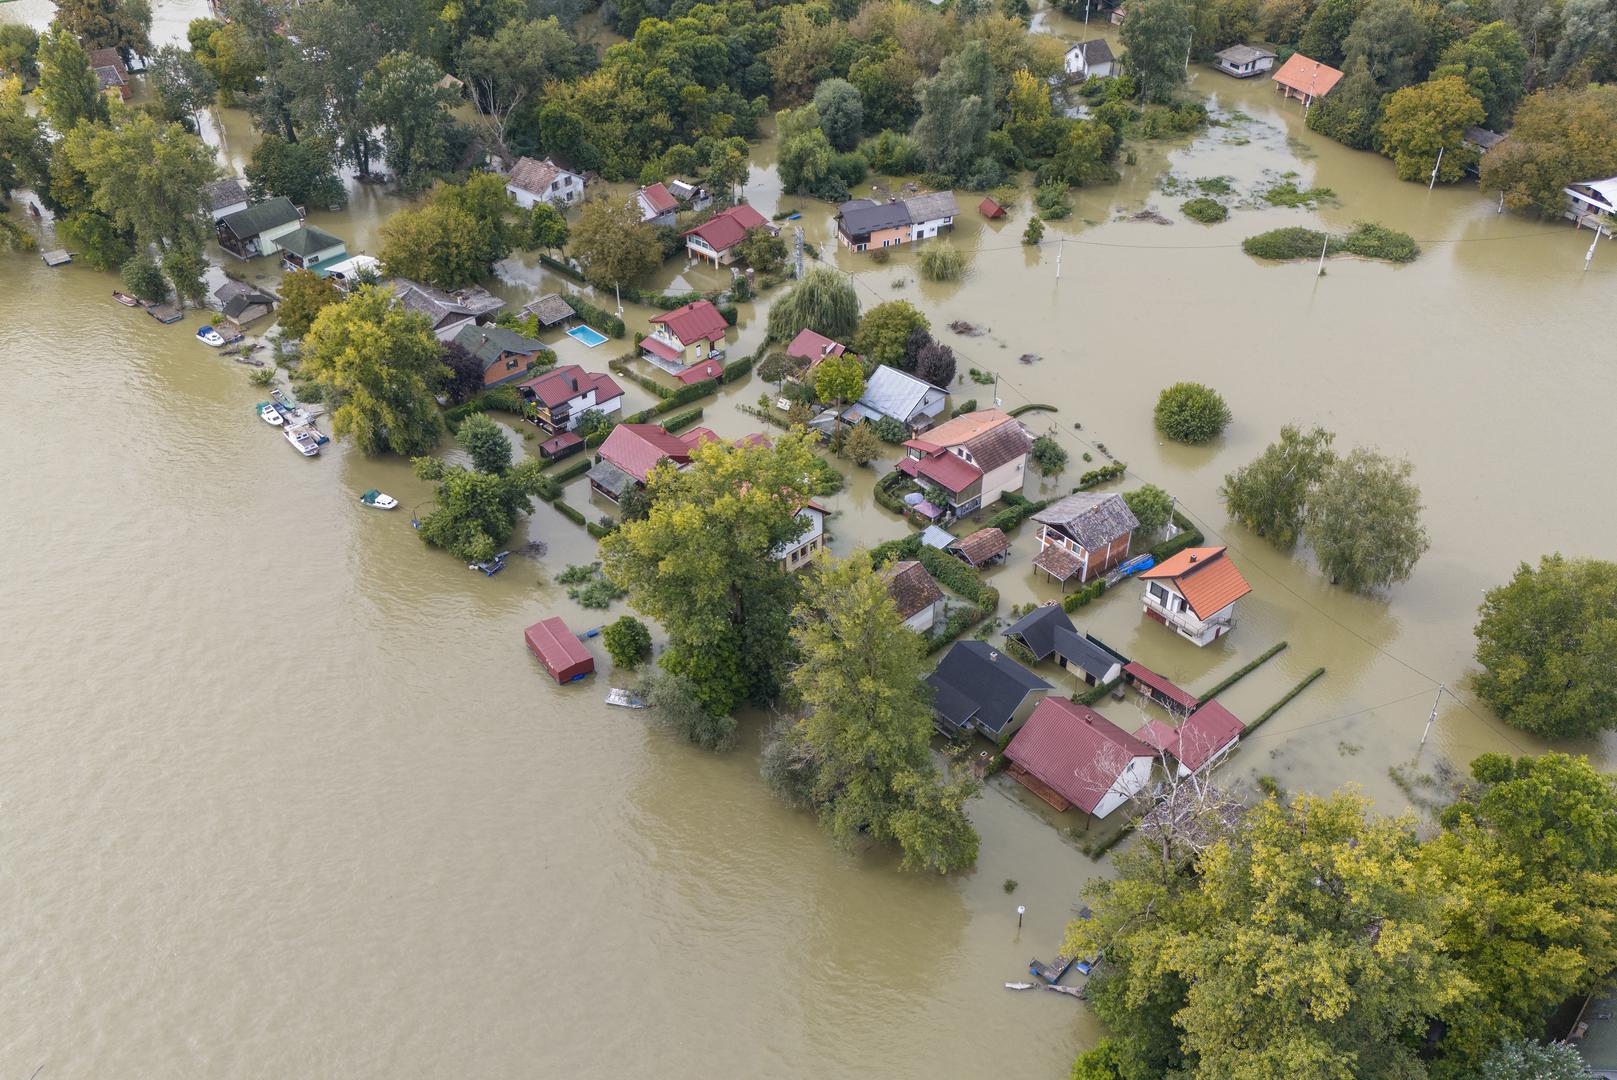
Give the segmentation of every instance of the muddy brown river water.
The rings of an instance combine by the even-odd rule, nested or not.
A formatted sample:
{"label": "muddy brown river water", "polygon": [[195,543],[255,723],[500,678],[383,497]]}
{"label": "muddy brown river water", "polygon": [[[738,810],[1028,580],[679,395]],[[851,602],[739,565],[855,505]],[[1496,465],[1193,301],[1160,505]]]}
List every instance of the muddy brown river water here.
{"label": "muddy brown river water", "polygon": [[[700,753],[599,702],[605,678],[579,689],[549,686],[522,649],[520,628],[546,612],[594,625],[550,579],[594,545],[545,505],[525,528],[550,551],[486,580],[418,542],[406,516],[364,510],[353,496],[376,485],[415,507],[431,497],[403,463],[333,447],[302,460],[250,412],[263,392],[191,336],[199,316],[168,328],[110,302],[111,276],[11,255],[0,260],[0,451],[9,464],[0,501],[0,1017],[0,1073],[53,1079],[115,1076],[896,1077],[1056,1076],[1099,1032],[1081,1005],[1057,995],[1006,993],[1031,956],[1051,953],[1083,882],[1103,872],[1017,790],[992,785],[971,811],[983,837],[980,867],[948,881],[900,875],[887,855],[832,852],[809,818],[772,802],[756,776],[757,718],[734,754]],[[967,365],[997,372],[1002,402],[1057,405],[1025,419],[1062,437],[1075,459],[1064,478],[1028,491],[1063,491],[1102,442],[1231,548],[1254,588],[1230,637],[1199,651],[1142,619],[1132,589],[1115,593],[1078,616],[1084,627],[1192,688],[1204,687],[1282,638],[1291,646],[1223,698],[1238,715],[1254,716],[1316,665],[1329,673],[1244,744],[1222,775],[1239,787],[1266,773],[1292,791],[1358,784],[1389,812],[1408,805],[1387,769],[1412,757],[1440,680],[1466,702],[1443,701],[1422,768],[1541,745],[1503,727],[1464,691],[1475,604],[1520,561],[1552,550],[1610,556],[1614,373],[1608,316],[1617,287],[1617,247],[1602,245],[1583,273],[1587,233],[1503,215],[1471,186],[1433,192],[1394,180],[1389,162],[1320,140],[1267,89],[1196,69],[1192,85],[1233,121],[1186,142],[1145,146],[1117,185],[1082,191],[1038,252],[1019,244],[1028,206],[1000,224],[964,212],[953,240],[973,257],[962,282],[918,283],[909,252],[882,266],[836,251],[826,208],[800,199],[806,238],[858,282],[864,302],[910,298],[940,327],[957,318],[989,326],[985,337],[951,339]],[[1305,553],[1282,553],[1226,521],[1215,494],[1219,480],[1295,420],[1415,461],[1433,544],[1411,581],[1378,598],[1351,597],[1324,584]],[[1367,217],[1413,233],[1426,248],[1417,264],[1259,265],[1238,251],[1243,236],[1284,223],[1345,225]],[[1246,193],[1289,171],[1338,195],[1317,210],[1240,208],[1215,228],[1186,222],[1157,184],[1164,174],[1229,177]],[[1163,444],[1149,423],[1156,391],[1183,377],[1220,387],[1236,416],[1225,437],[1205,449]],[[898,523],[872,506],[870,469],[833,500],[833,548],[843,552],[899,534]],[[366,251],[397,199],[365,188],[346,212],[312,219]],[[1025,531],[994,580],[1008,606],[1055,596],[1027,565],[1037,545]],[[759,427],[738,409],[767,389],[752,377],[707,406],[706,424],[733,436]],[[501,266],[498,289],[515,300],[558,284],[522,257]],[[768,214],[782,206],[767,144],[756,149],[748,196]],[[241,115],[225,114],[208,133],[239,164],[253,143]],[[602,367],[616,349],[561,340],[562,359]],[[159,37],[182,34],[190,6],[158,4]],[[718,279],[671,262],[661,281],[708,287]],[[748,305],[737,349],[759,341],[764,311]],[[38,0],[21,0],[0,17],[43,21]],[[1152,206],[1172,225],[1114,220]],[[1573,746],[1612,765],[1613,742]],[[966,383],[955,400],[994,391]]]}

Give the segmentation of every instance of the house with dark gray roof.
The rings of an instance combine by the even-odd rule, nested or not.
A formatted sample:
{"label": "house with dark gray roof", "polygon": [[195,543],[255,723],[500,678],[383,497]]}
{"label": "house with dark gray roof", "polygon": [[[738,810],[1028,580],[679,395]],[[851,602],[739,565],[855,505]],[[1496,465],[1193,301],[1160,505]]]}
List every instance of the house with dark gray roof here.
{"label": "house with dark gray roof", "polygon": [[484,387],[493,386],[523,376],[544,351],[543,343],[497,325],[480,326],[473,323],[466,323],[453,338],[454,343],[469,352],[482,363]]}
{"label": "house with dark gray roof", "polygon": [[1061,499],[1033,515],[1033,520],[1039,524],[1040,551],[1033,561],[1033,565],[1064,585],[1075,577],[1080,585],[1102,575],[1127,558],[1133,531],[1140,523],[1117,493],[1079,492]]}
{"label": "house with dark gray roof", "polygon": [[901,200],[910,218],[910,240],[915,241],[936,236],[938,232],[953,225],[958,210],[955,193],[951,190],[906,197]]}
{"label": "house with dark gray roof", "polygon": [[1237,78],[1249,78],[1270,70],[1276,58],[1276,53],[1244,44],[1236,44],[1214,54],[1216,69]]}
{"label": "house with dark gray roof", "polygon": [[506,303],[483,288],[475,286],[450,292],[402,278],[393,278],[391,285],[401,307],[426,315],[432,325],[436,337],[443,342],[450,342],[467,324],[488,322]]}
{"label": "house with dark gray roof", "polygon": [[218,302],[220,310],[226,320],[238,329],[242,328],[270,314],[276,301],[274,297],[241,281],[229,280],[212,294]]}
{"label": "house with dark gray roof", "polygon": [[1110,77],[1116,73],[1116,60],[1107,41],[1102,38],[1072,45],[1065,56],[1065,67],[1068,74],[1078,79]]}
{"label": "house with dark gray roof", "polygon": [[1076,671],[1089,685],[1110,682],[1120,677],[1127,659],[1111,652],[1107,647],[1091,638],[1079,635],[1067,613],[1059,604],[1052,603],[1034,609],[1007,629],[1004,636],[1023,645],[1041,662],[1053,656],[1063,669]]}
{"label": "house with dark gray roof", "polygon": [[247,190],[240,180],[233,178],[225,178],[203,186],[204,202],[216,224],[225,217],[247,208],[250,202]]}
{"label": "house with dark gray roof", "polygon": [[935,722],[941,733],[954,738],[966,737],[975,732],[996,741],[1019,728],[1051,688],[1051,684],[987,642],[976,640],[957,641],[945,654],[935,671],[923,678],[933,689]]}
{"label": "house with dark gray roof", "polygon": [[277,241],[301,228],[303,223],[303,213],[285,196],[277,196],[248,206],[225,216],[218,221],[217,237],[221,247],[238,257],[245,259],[278,253],[282,249]]}
{"label": "house with dark gray roof", "polygon": [[576,315],[575,309],[559,294],[551,293],[540,297],[521,308],[522,315],[534,317],[539,328],[545,329],[565,322]]}
{"label": "house with dark gray roof", "polygon": [[954,191],[946,191],[912,196],[883,202],[868,198],[851,200],[839,205],[837,219],[839,240],[853,252],[892,247],[937,235],[940,230],[953,225],[957,209]]}

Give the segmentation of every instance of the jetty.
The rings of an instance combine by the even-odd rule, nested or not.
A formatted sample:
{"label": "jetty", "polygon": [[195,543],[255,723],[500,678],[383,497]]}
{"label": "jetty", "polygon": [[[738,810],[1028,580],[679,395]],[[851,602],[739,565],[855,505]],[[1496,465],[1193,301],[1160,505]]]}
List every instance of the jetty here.
{"label": "jetty", "polygon": [[160,323],[165,325],[179,322],[183,317],[183,311],[174,305],[166,304],[146,304],[145,309],[146,313]]}

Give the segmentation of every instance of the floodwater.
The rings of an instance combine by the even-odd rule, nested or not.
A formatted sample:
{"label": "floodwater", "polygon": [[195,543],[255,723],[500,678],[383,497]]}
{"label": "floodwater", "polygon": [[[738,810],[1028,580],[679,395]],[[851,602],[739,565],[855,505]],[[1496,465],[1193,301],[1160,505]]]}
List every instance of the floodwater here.
{"label": "floodwater", "polygon": [[[1098,1029],[1077,1002],[1000,988],[1053,948],[1083,882],[1103,871],[1015,790],[996,784],[971,809],[984,841],[977,870],[944,881],[899,874],[887,854],[833,852],[808,817],[774,803],[756,777],[759,717],[731,755],[697,752],[598,700],[611,675],[566,690],[548,684],[521,646],[520,628],[547,613],[595,626],[551,580],[594,548],[583,531],[541,505],[525,528],[549,550],[487,580],[417,541],[406,515],[431,497],[401,461],[365,458],[338,444],[305,461],[251,414],[263,392],[191,336],[199,316],[167,328],[110,302],[111,276],[14,255],[0,261],[0,445],[10,464],[0,520],[3,783],[0,794],[0,1072],[50,1077],[335,1075],[911,1077],[1058,1076]],[[1063,439],[1074,459],[1060,481],[1030,481],[1028,493],[1067,490],[1102,443],[1230,546],[1254,588],[1230,637],[1199,651],[1142,618],[1129,588],[1081,611],[1079,625],[1196,690],[1282,639],[1291,646],[1222,698],[1250,719],[1317,665],[1329,672],[1243,745],[1221,776],[1238,788],[1267,773],[1291,791],[1358,783],[1388,811],[1407,805],[1387,769],[1412,758],[1440,680],[1466,701],[1443,700],[1421,767],[1542,745],[1504,728],[1463,690],[1481,592],[1544,551],[1599,555],[1617,523],[1601,474],[1617,448],[1606,414],[1617,385],[1602,332],[1617,278],[1617,250],[1603,245],[1583,273],[1587,234],[1499,214],[1474,188],[1432,191],[1394,180],[1389,163],[1318,139],[1260,82],[1244,85],[1196,68],[1193,85],[1235,120],[1194,139],[1143,147],[1119,184],[1085,191],[1037,252],[1019,244],[1027,198],[1007,222],[984,223],[966,195],[954,243],[973,254],[963,282],[921,283],[906,252],[884,265],[837,251],[825,206],[780,198],[769,145],[757,148],[747,195],[766,212],[800,206],[806,240],[855,279],[867,304],[900,297],[918,303],[968,366],[994,372],[1003,404],[1054,404],[1024,420]],[[1282,553],[1225,521],[1217,481],[1293,422],[1324,424],[1354,443],[1410,456],[1423,486],[1433,545],[1411,581],[1373,599],[1332,590],[1303,553]],[[1364,217],[1412,232],[1426,247],[1417,264],[1258,265],[1238,251],[1243,236],[1284,223],[1346,225]],[[1184,221],[1158,185],[1163,174],[1230,177],[1243,194],[1288,172],[1337,192],[1317,210],[1240,208],[1215,228]],[[1156,391],[1184,377],[1217,385],[1236,413],[1227,435],[1205,449],[1163,444],[1149,422]],[[871,500],[869,468],[833,499],[833,548],[843,552],[902,532]],[[397,199],[366,188],[346,212],[313,219],[365,251]],[[1008,607],[1056,596],[1028,567],[1036,545],[1024,527],[995,581]],[[705,423],[730,436],[761,426],[738,409],[769,389],[752,377],[706,405]],[[501,266],[498,290],[515,300],[559,284],[522,256]],[[238,163],[253,143],[240,114],[227,114],[209,134]],[[764,304],[744,306],[735,351],[751,351],[762,335]],[[620,342],[592,350],[562,338],[561,357],[602,369]],[[670,262],[658,283],[712,286],[713,273]],[[354,501],[373,485],[398,496],[406,509],[381,515]],[[991,328],[971,339],[941,329],[956,318]],[[964,382],[953,395],[986,403],[996,389]],[[182,27],[190,12],[158,4],[159,24]],[[1174,224],[1114,220],[1150,207]],[[1612,741],[1573,746],[1612,764]],[[598,515],[579,482],[569,500]],[[1130,727],[1134,706],[1109,706]]]}

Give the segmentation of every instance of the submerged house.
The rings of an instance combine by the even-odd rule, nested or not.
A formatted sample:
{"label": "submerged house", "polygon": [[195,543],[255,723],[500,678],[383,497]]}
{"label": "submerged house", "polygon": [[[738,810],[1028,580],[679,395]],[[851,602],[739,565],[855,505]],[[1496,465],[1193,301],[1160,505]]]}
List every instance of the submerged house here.
{"label": "submerged house", "polygon": [[935,236],[941,230],[952,226],[958,210],[954,191],[944,191],[890,200],[884,203],[873,199],[854,199],[843,203],[838,207],[837,224],[839,241],[854,252],[892,247]]}
{"label": "submerged house", "polygon": [[689,255],[693,258],[710,260],[714,267],[733,264],[738,257],[739,244],[755,229],[762,229],[775,236],[779,230],[750,205],[739,204],[718,212],[705,222],[683,233]]}
{"label": "submerged house", "polygon": [[250,202],[248,193],[241,181],[235,178],[225,178],[203,186],[204,202],[216,226],[223,218],[248,208]]}
{"label": "submerged house", "polygon": [[1051,688],[1050,684],[1009,656],[980,639],[954,642],[934,671],[923,679],[933,688],[935,723],[941,733],[952,738],[967,737],[975,731],[994,741],[1020,727]]}
{"label": "submerged house", "polygon": [[945,605],[944,594],[924,565],[914,560],[901,560],[883,570],[881,575],[904,623],[908,628],[922,634],[930,633],[943,613]]}
{"label": "submerged house", "polygon": [[728,329],[728,324],[723,314],[710,302],[704,299],[691,302],[651,318],[652,333],[641,340],[640,345],[644,356],[658,367],[676,374],[688,367],[708,359],[716,344],[722,342]]}
{"label": "submerged house", "polygon": [[1271,70],[1277,54],[1271,51],[1243,44],[1237,44],[1215,53],[1215,66],[1219,71],[1237,78],[1248,78]]}
{"label": "submerged house", "polygon": [[487,323],[505,306],[504,301],[479,287],[475,287],[449,292],[401,278],[394,278],[392,287],[401,306],[426,315],[439,342],[450,342],[466,325]]}
{"label": "submerged house", "polygon": [[1104,818],[1148,785],[1156,752],[1151,746],[1120,728],[1092,708],[1061,698],[1048,698],[1042,701],[1004,750],[1011,775],[1059,812],[1075,806],[1097,819]]}
{"label": "submerged house", "polygon": [[901,423],[913,434],[929,429],[936,418],[945,411],[947,392],[911,374],[882,364],[871,375],[858,402],[844,410],[841,419],[850,424],[891,418]]}
{"label": "submerged house", "polygon": [[107,47],[90,50],[87,55],[88,62],[98,81],[100,89],[104,92],[116,93],[121,100],[128,101],[132,96],[128,70],[120,53],[116,48]]}
{"label": "submerged house", "polygon": [[1007,491],[1019,494],[1024,483],[1026,462],[1033,442],[1019,422],[998,408],[991,408],[966,413],[948,420],[903,444],[908,455],[897,464],[900,471],[934,485],[947,494],[948,508],[957,518],[997,501]]}
{"label": "submerged house", "polygon": [[795,516],[807,523],[805,529],[799,536],[783,545],[775,551],[774,557],[785,565],[786,570],[794,571],[806,566],[812,558],[825,544],[825,522],[830,512],[823,506],[811,500],[798,509]]}
{"label": "submerged house", "polygon": [[346,243],[341,239],[316,227],[306,226],[285,234],[276,241],[283,252],[283,262],[287,270],[308,270],[324,276],[327,268],[347,260]]}
{"label": "submerged house", "polygon": [[1075,44],[1066,52],[1065,67],[1068,74],[1078,79],[1103,78],[1116,74],[1117,64],[1108,42],[1102,38]]}
{"label": "submerged house", "polygon": [[247,206],[219,219],[216,232],[219,245],[232,254],[244,259],[273,254],[281,250],[277,240],[303,227],[303,214],[291,201],[282,195]]}
{"label": "submerged house", "polygon": [[613,414],[621,411],[623,391],[608,374],[586,372],[580,365],[563,365],[518,386],[519,392],[532,409],[531,417],[540,428],[552,435],[573,431],[587,412]]}
{"label": "submerged house", "polygon": [[626,423],[614,427],[599,449],[599,459],[588,475],[592,491],[616,503],[631,487],[644,485],[653,469],[667,460],[679,465],[688,464],[692,445],[656,424]]}
{"label": "submerged house", "polygon": [[514,164],[507,175],[506,191],[521,209],[529,209],[542,202],[561,207],[567,206],[581,197],[584,189],[583,177],[548,158],[538,160],[524,156]]}
{"label": "submerged house", "polygon": [[1576,182],[1563,189],[1569,200],[1569,208],[1566,216],[1581,227],[1586,225],[1604,229],[1609,235],[1611,218],[1617,215],[1617,175],[1603,180],[1592,180]]}
{"label": "submerged house", "polygon": [[1144,614],[1171,629],[1197,646],[1205,646],[1232,629],[1234,603],[1252,590],[1227,554],[1225,546],[1186,549],[1139,575],[1146,583],[1143,599]]}
{"label": "submerged house", "polygon": [[1272,77],[1278,90],[1284,98],[1295,98],[1301,100],[1306,108],[1329,93],[1343,77],[1343,72],[1298,53],[1294,53]]}
{"label": "submerged house", "polygon": [[1033,561],[1035,566],[1063,585],[1075,578],[1080,585],[1100,577],[1127,557],[1133,531],[1140,523],[1117,493],[1080,492],[1063,498],[1033,515],[1033,521],[1039,525],[1040,552]]}
{"label": "submerged house", "polygon": [[230,280],[212,293],[219,304],[219,310],[230,325],[239,330],[271,314],[277,300],[271,295],[240,281]]}
{"label": "submerged house", "polygon": [[975,568],[981,568],[1003,562],[1010,549],[1010,543],[1004,532],[997,527],[987,526],[959,539],[950,541],[945,548],[946,552]]}
{"label": "submerged house", "polygon": [[662,182],[642,187],[635,192],[634,198],[636,207],[640,213],[642,222],[656,226],[670,226],[674,224],[679,202]]}
{"label": "submerged house", "polygon": [[545,350],[542,343],[500,326],[468,324],[463,326],[453,339],[453,343],[464,349],[480,362],[483,372],[483,386],[491,387],[523,376]]}
{"label": "submerged house", "polygon": [[1129,661],[1088,636],[1080,636],[1067,613],[1059,604],[1051,603],[1036,608],[1011,625],[1005,632],[1006,639],[1017,641],[1026,648],[1041,662],[1053,656],[1064,670],[1076,671],[1088,685],[1109,683],[1121,677],[1123,665]]}
{"label": "submerged house", "polygon": [[577,315],[575,310],[558,292],[541,296],[520,309],[521,315],[533,318],[539,329],[548,329],[554,326],[563,324]]}

